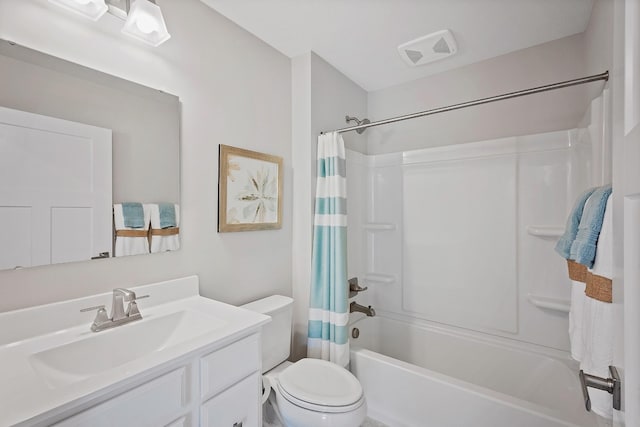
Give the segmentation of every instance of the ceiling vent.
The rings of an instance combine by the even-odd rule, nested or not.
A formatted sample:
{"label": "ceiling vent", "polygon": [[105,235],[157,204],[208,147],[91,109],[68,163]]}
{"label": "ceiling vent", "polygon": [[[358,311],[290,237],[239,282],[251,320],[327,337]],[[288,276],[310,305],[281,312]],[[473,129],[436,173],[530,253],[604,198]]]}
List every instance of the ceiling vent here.
{"label": "ceiling vent", "polygon": [[398,46],[398,51],[403,60],[412,67],[422,65],[448,57],[456,53],[457,49],[456,43],[452,33],[448,30],[442,30],[416,39]]}

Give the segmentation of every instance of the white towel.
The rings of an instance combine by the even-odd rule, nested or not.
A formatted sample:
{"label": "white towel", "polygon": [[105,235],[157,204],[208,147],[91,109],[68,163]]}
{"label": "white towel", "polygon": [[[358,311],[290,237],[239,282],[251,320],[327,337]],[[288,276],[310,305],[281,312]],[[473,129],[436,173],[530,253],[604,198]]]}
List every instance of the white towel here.
{"label": "white towel", "polygon": [[581,282],[571,280],[571,302],[569,316],[569,333],[572,358],[578,361],[582,361],[584,349],[583,334],[584,306],[586,298],[585,292],[586,284]]}
{"label": "white towel", "polygon": [[[116,236],[114,253],[116,257],[149,253],[149,243],[147,237],[126,237]],[[114,225],[116,230],[149,230],[151,212],[148,205],[143,204],[144,218],[144,228],[133,228],[125,227],[124,222],[123,210],[121,204],[114,204]]]}
{"label": "white towel", "polygon": [[[569,316],[569,332],[571,356],[577,361],[582,361],[584,351],[583,332],[584,308],[586,299],[585,290],[586,286],[583,282],[572,280],[571,283],[571,302]],[[589,197],[585,203],[584,208],[585,212],[588,209],[591,198]]]}
{"label": "white towel", "polygon": [[[608,367],[613,363],[613,309],[611,303],[604,302],[585,296],[584,301],[582,330],[583,352],[580,368],[586,373],[608,379],[610,375]],[[611,203],[613,198],[611,196],[607,203],[601,231],[598,239],[595,262],[593,268],[589,271],[596,275],[611,279],[613,275],[613,254],[612,235],[613,231]],[[612,418],[612,395],[605,391],[589,388],[593,412],[607,419]]]}
{"label": "white towel", "polygon": [[[180,249],[180,238],[179,234],[174,234],[176,235],[164,236],[151,235],[151,253],[155,253],[169,251],[174,251]],[[161,229],[160,220],[159,208],[158,204],[151,204],[149,205],[151,212],[151,229]],[[175,208],[176,227],[180,227],[180,209],[178,204],[174,204]]]}

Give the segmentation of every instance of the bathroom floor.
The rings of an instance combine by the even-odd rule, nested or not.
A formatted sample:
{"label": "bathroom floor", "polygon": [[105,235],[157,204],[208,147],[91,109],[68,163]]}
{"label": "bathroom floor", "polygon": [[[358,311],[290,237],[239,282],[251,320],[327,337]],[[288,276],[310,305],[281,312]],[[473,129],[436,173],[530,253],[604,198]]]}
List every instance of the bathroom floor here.
{"label": "bathroom floor", "polygon": [[367,417],[361,427],[390,427],[385,424],[374,419]]}

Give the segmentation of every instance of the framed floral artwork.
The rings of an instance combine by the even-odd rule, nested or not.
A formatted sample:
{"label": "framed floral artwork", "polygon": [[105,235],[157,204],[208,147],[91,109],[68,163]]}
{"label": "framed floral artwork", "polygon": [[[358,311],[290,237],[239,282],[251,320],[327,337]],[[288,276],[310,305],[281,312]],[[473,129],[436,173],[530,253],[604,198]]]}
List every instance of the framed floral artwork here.
{"label": "framed floral artwork", "polygon": [[280,229],[282,224],[282,201],[283,183],[282,158],[280,157],[220,144],[219,149],[219,193],[218,202],[218,232],[225,232]]}

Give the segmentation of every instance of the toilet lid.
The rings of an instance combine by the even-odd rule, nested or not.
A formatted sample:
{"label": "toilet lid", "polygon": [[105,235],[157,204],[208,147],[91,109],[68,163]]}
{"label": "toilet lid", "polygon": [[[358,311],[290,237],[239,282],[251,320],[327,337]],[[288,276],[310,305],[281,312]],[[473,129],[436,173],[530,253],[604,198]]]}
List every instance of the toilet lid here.
{"label": "toilet lid", "polygon": [[281,388],[288,394],[297,399],[314,405],[327,406],[346,406],[351,405],[359,401],[363,394],[362,388],[356,377],[347,370],[333,363],[323,360],[306,358],[293,364],[281,372],[278,378]]}

